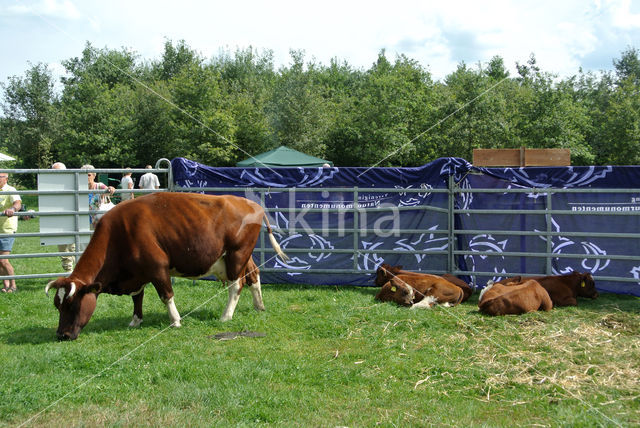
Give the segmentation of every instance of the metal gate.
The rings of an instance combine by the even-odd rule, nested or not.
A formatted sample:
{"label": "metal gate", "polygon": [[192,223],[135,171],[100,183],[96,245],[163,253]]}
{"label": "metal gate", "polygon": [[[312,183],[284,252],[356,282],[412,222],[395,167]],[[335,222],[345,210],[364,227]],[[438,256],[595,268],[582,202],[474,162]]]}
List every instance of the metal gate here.
{"label": "metal gate", "polygon": [[[309,226],[282,225],[275,221],[274,230],[285,240],[295,234],[311,243],[307,246],[293,245],[284,248],[290,256],[309,254],[317,259],[332,254],[351,258],[348,266],[318,266],[311,264],[305,267],[280,265],[275,267],[267,263],[275,257],[263,230],[254,254],[262,272],[291,274],[291,283],[299,283],[303,275],[352,275],[370,282],[380,261],[407,257],[425,262],[404,267],[438,274],[449,273],[468,276],[476,286],[484,286],[486,279],[525,274],[555,274],[570,264],[574,270],[584,271],[596,264],[622,263],[639,266],[638,270],[615,275],[598,274],[598,268],[592,272],[599,283],[608,282],[622,285],[640,284],[640,209],[567,209],[553,202],[564,195],[604,192],[622,195],[640,195],[640,189],[596,189],[520,188],[516,189],[462,188],[450,176],[448,188],[428,190],[441,196],[441,203],[434,205],[368,207],[358,197],[363,188],[305,188],[305,192],[336,192],[350,195],[340,206],[298,208],[295,203],[285,209],[269,207],[269,201],[274,193],[295,193],[296,189],[205,187],[179,187],[173,182],[170,161],[161,158],[152,171],[160,175],[165,185],[159,191],[202,192],[220,194],[249,192],[265,209],[273,219],[292,218],[307,213],[325,213],[336,218],[350,218],[343,224],[327,224]],[[427,234],[438,244],[431,248],[415,249],[399,247],[362,247],[363,237],[375,242],[378,231],[370,218],[379,218],[383,213],[400,218],[415,214],[438,217],[437,227],[423,228],[400,227],[384,229],[384,233],[393,233],[400,238]],[[512,207],[476,208],[464,203],[476,195],[512,195],[523,194],[536,195],[541,207],[517,209]],[[557,230],[557,218],[580,219],[584,216],[601,216],[610,220],[611,228],[596,230]],[[626,242],[626,247],[637,251],[620,252],[610,249],[605,253],[592,250],[584,241],[609,238]],[[506,222],[519,223],[525,227],[511,228],[473,228],[473,220],[483,216],[503,216]],[[351,242],[349,248],[315,248],[313,239],[336,235]],[[84,236],[92,232],[76,230],[72,232],[49,233],[33,232],[19,232],[13,235],[0,234],[0,237],[12,236],[18,239],[51,236]],[[18,190],[20,196],[59,194],[73,194],[78,199],[91,192],[79,188],[73,191],[55,192],[32,190]],[[62,256],[68,254],[56,251],[20,254],[15,252],[5,257],[12,260]],[[17,272],[14,279],[57,277],[65,274],[60,272]],[[367,188],[366,192],[417,194],[425,189]],[[615,230],[616,221],[623,218],[632,221],[637,227],[621,232]],[[52,170],[5,170],[11,174],[30,174],[51,173]],[[86,179],[86,170],[70,169],[63,172],[75,174],[78,184]],[[64,214],[59,212],[37,212],[18,212],[19,216],[46,216]],[[125,169],[95,169],[98,174],[122,174]],[[521,249],[491,244],[505,241],[520,242]],[[90,214],[77,209],[70,212],[77,217]],[[143,169],[132,169],[134,175],[150,171]],[[135,189],[136,194],[153,192]],[[528,229],[527,224],[537,225]]]}
{"label": "metal gate", "polygon": [[[576,195],[605,192],[620,195],[640,195],[640,189],[596,189],[520,188],[516,189],[462,188],[450,176],[448,189],[430,189],[430,193],[440,193],[447,196],[441,206],[429,206],[368,208],[362,207],[357,196],[364,189],[352,188],[305,188],[303,192],[349,192],[351,200],[347,208],[300,208],[293,204],[285,209],[269,208],[269,195],[274,192],[296,192],[296,189],[252,188],[239,191],[260,203],[271,216],[295,216],[303,213],[327,213],[339,215],[349,212],[353,219],[352,223],[344,227],[337,226],[296,228],[274,227],[285,240],[293,233],[322,237],[340,232],[353,241],[349,248],[283,247],[287,254],[346,254],[353,260],[349,267],[326,267],[306,266],[303,270],[284,266],[270,267],[268,261],[275,257],[263,232],[254,253],[262,272],[316,274],[359,275],[372,285],[372,277],[379,262],[402,255],[425,255],[426,264],[405,264],[405,268],[438,274],[447,273],[468,277],[475,286],[481,287],[490,279],[519,275],[549,275],[566,273],[567,269],[591,272],[598,283],[640,284],[640,256],[638,251],[618,252],[610,249],[606,253],[586,241],[607,238],[626,241],[626,249],[640,249],[640,208],[628,209],[568,209],[554,206],[554,200],[563,195]],[[379,212],[393,212],[399,216],[421,212],[447,219],[437,227],[425,229],[398,228],[392,232],[401,237],[427,233],[446,243],[443,247],[419,250],[402,248],[370,249],[362,247],[360,237],[377,233],[361,219]],[[489,209],[470,208],[464,203],[474,195],[521,194],[534,195],[540,202],[541,208],[528,209],[500,208]],[[522,224],[537,224],[535,228],[474,229],[463,223],[466,219],[480,216],[523,217]],[[560,217],[579,219],[595,215],[610,219],[610,230],[559,230],[557,226]],[[176,191],[202,192],[220,194],[239,194],[238,187],[175,187]],[[637,270],[630,269],[619,275],[599,275],[599,268],[612,263],[624,263],[638,266]],[[517,250],[491,245],[477,245],[477,237],[486,237],[496,242],[507,240],[522,241],[522,250]],[[366,188],[366,193],[409,193],[424,192],[424,189]],[[636,228],[622,232],[614,231],[620,218],[632,219]],[[364,267],[358,264],[358,259],[375,256],[374,262]],[[638,294],[637,288],[621,292]],[[505,260],[517,260],[515,268]],[[484,263],[477,263],[473,260],[482,259]]]}
{"label": "metal gate", "polygon": [[[0,169],[0,172],[9,173],[10,184],[19,177],[30,178],[35,181],[42,175],[60,175],[73,176],[74,190],[36,190],[30,189],[13,192],[5,192],[5,194],[17,194],[21,196],[26,209],[15,214],[22,220],[35,218],[69,216],[73,217],[73,227],[67,230],[53,231],[44,233],[40,231],[28,232],[20,231],[29,228],[26,222],[19,221],[18,231],[14,234],[0,233],[0,238],[11,237],[16,238],[11,254],[0,257],[18,263],[27,259],[30,263],[25,263],[22,269],[17,269],[14,265],[15,275],[0,275],[0,280],[12,278],[18,280],[22,279],[45,278],[64,276],[69,273],[54,270],[47,272],[37,272],[39,264],[34,262],[38,259],[55,258],[56,266],[60,267],[59,257],[72,255],[78,258],[82,251],[60,252],[56,245],[42,245],[42,251],[29,253],[20,253],[18,247],[21,240],[30,239],[38,239],[42,242],[48,238],[55,238],[64,237],[79,250],[82,237],[90,236],[92,231],[81,228],[83,217],[86,222],[90,212],[86,209],[80,209],[82,200],[86,201],[87,195],[96,191],[87,189],[87,174],[89,170],[83,169]],[[109,169],[97,168],[89,171],[97,174],[96,181],[100,181],[117,188],[113,198],[117,198],[125,191],[118,188],[119,179],[125,171],[136,175],[151,172],[158,174],[161,184],[166,185],[159,190],[144,190],[135,188],[131,191],[126,191],[137,195],[170,190],[173,183],[171,172],[170,162],[166,159],[161,159],[156,162],[154,169]],[[43,212],[37,209],[37,205],[41,196],[55,196],[59,197],[72,195],[75,202],[73,207],[60,211],[51,211]]]}

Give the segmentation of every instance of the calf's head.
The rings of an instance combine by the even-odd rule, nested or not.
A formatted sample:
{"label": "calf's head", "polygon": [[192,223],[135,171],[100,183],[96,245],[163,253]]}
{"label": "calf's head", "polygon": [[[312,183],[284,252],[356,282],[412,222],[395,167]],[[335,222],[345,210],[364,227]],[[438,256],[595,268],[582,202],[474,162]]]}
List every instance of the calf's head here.
{"label": "calf's head", "polygon": [[578,287],[578,296],[590,298],[594,299],[598,297],[599,295],[596,289],[595,285],[595,281],[590,273],[580,274],[580,283]]}
{"label": "calf's head", "polygon": [[87,285],[79,281],[68,278],[59,278],[56,280],[49,282],[45,288],[45,293],[54,288],[57,290],[54,299],[54,304],[60,313],[58,328],[56,334],[59,340],[75,340],[84,326],[88,323],[95,309],[97,300],[97,295],[100,290],[100,284],[98,283]]}
{"label": "calf's head", "polygon": [[376,271],[375,285],[381,287],[397,275],[402,268],[402,266],[391,266],[383,262]]}
{"label": "calf's head", "polygon": [[404,306],[411,306],[415,297],[415,293],[412,287],[398,280],[393,280],[386,282],[374,298],[384,302],[388,301],[392,301]]}

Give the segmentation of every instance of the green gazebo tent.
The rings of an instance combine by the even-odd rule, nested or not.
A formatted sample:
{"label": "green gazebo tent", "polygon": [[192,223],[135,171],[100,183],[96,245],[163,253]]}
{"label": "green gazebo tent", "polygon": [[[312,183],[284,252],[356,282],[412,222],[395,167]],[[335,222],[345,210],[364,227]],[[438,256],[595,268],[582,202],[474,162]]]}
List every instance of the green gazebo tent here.
{"label": "green gazebo tent", "polygon": [[305,154],[285,146],[281,146],[273,150],[259,154],[253,157],[237,162],[236,166],[241,167],[250,167],[254,166],[259,167],[293,167],[297,166],[310,167],[318,167],[327,164],[333,166],[333,162]]}

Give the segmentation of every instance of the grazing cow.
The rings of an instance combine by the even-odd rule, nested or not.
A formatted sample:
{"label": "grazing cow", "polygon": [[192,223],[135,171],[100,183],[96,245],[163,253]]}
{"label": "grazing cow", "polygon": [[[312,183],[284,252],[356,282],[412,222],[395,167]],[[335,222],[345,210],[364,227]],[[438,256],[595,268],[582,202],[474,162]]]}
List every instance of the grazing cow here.
{"label": "grazing cow", "polygon": [[[387,271],[397,275],[398,274],[413,275],[419,276],[424,275],[430,275],[423,273],[403,270],[401,265],[391,266],[383,262],[380,267],[383,268],[376,271],[376,277],[375,284],[380,287],[384,285],[387,281],[385,280],[387,275],[385,272]],[[459,287],[463,292],[463,297],[462,302],[466,301],[471,296],[473,289],[463,280],[451,274],[443,274],[441,277]]]}
{"label": "grazing cow", "polygon": [[528,279],[535,279],[548,293],[555,306],[577,306],[577,296],[595,299],[599,295],[595,287],[594,279],[590,273],[580,273],[575,271],[571,273],[563,275],[539,276],[523,278],[519,276],[504,279],[497,282],[504,284],[512,283],[516,284]]}
{"label": "grazing cow", "polygon": [[403,306],[410,306],[413,308],[425,307],[430,308],[436,303],[448,306],[452,306],[461,302],[464,295],[462,289],[441,277],[435,275],[421,274],[419,276],[407,274],[400,274],[396,268],[387,266],[388,267],[380,266],[376,273],[376,284],[380,281],[384,281],[382,287],[375,297],[379,301],[393,301]]}
{"label": "grazing cow", "polygon": [[516,315],[539,310],[550,311],[553,306],[550,296],[544,288],[535,280],[528,280],[516,285],[505,285],[498,283],[488,283],[486,287],[481,291],[478,304],[480,312],[490,315]]}
{"label": "grazing cow", "polygon": [[229,195],[219,196],[185,193],[154,193],[119,204],[104,215],[97,224],[90,242],[68,278],[59,278],[47,284],[45,291],[54,288],[58,290],[53,301],[60,314],[57,335],[60,340],[74,340],[87,323],[95,310],[98,294],[103,293],[132,296],[134,309],[131,327],[142,323],[142,303],[145,285],[150,281],[167,308],[172,326],[179,327],[181,319],[174,302],[174,294],[171,283],[171,276],[194,278],[215,275],[218,279],[230,281],[228,302],[220,321],[226,321],[232,318],[243,282],[242,277],[247,273],[255,309],[263,310],[260,280],[251,257],[264,218],[271,244],[279,257],[287,259],[274,237],[263,209],[256,203],[244,198]]}

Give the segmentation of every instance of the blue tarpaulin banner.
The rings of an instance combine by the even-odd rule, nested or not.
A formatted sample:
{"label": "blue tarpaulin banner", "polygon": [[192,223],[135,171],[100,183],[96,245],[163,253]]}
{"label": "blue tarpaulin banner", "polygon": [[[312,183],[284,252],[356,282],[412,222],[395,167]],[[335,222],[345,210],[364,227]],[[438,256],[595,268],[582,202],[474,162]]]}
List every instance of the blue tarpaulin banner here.
{"label": "blue tarpaulin banner", "polygon": [[[260,273],[264,283],[277,283],[373,285],[373,271],[383,262],[403,265],[405,269],[436,273],[446,272],[448,268],[448,238],[446,232],[449,220],[447,191],[451,176],[460,189],[565,188],[603,189],[597,193],[554,193],[549,200],[546,193],[456,193],[454,208],[520,210],[518,214],[457,213],[455,217],[456,231],[500,230],[540,232],[540,235],[456,234],[456,250],[491,252],[491,256],[470,254],[457,256],[456,262],[461,271],[490,272],[493,276],[473,277],[480,288],[489,279],[499,279],[507,272],[543,275],[547,266],[545,257],[503,256],[503,252],[545,253],[549,246],[554,254],[598,255],[603,257],[553,257],[552,267],[554,275],[576,270],[604,277],[611,276],[635,279],[639,282],[597,281],[598,290],[640,295],[640,257],[635,260],[611,260],[606,255],[638,255],[639,240],[635,238],[583,237],[562,236],[561,232],[616,233],[640,233],[640,193],[612,192],[606,189],[634,188],[640,181],[640,167],[609,166],[587,167],[478,168],[461,158],[441,158],[420,167],[408,168],[321,167],[263,168],[210,167],[184,158],[172,159],[173,180],[179,186],[189,188],[224,187],[238,189],[234,193],[254,200],[275,211],[269,213],[271,225],[283,230],[274,234],[291,259],[285,262],[266,252],[264,267],[283,270]],[[550,226],[544,214],[525,214],[522,210],[543,210],[548,208],[576,212],[594,212],[594,215],[553,214]],[[598,211],[637,211],[639,215],[625,216],[597,216]],[[267,188],[263,202],[253,188]],[[549,230],[559,233],[548,243],[544,233]],[[361,273],[326,273],[331,270],[354,270]],[[354,218],[354,200],[362,211]],[[295,207],[298,212],[288,212],[289,207]],[[342,252],[326,252],[322,250],[346,250]],[[399,189],[398,193],[384,189]],[[399,229],[411,232],[395,233]],[[358,250],[354,260],[353,248]]]}

